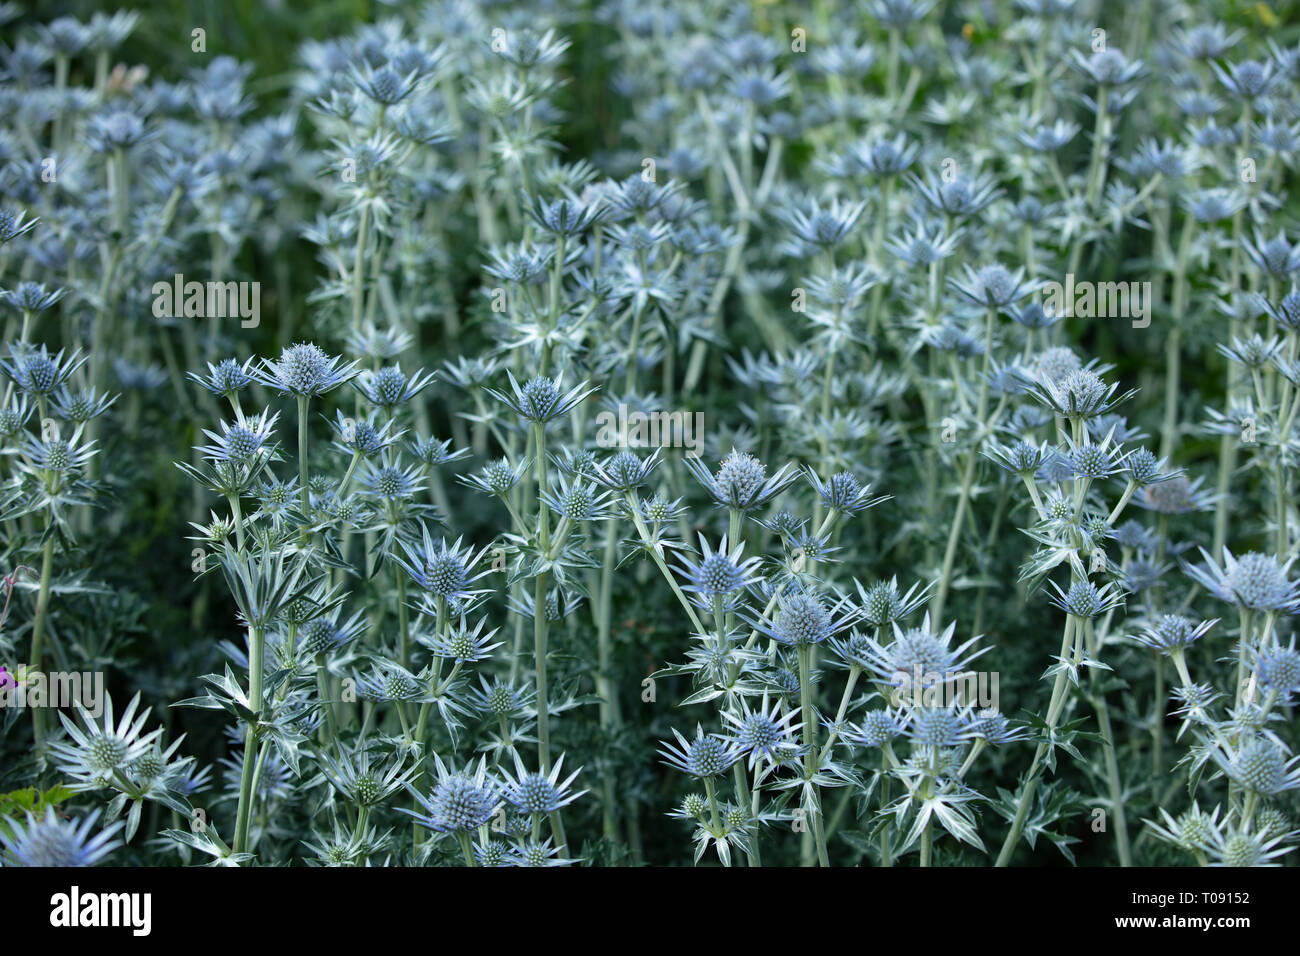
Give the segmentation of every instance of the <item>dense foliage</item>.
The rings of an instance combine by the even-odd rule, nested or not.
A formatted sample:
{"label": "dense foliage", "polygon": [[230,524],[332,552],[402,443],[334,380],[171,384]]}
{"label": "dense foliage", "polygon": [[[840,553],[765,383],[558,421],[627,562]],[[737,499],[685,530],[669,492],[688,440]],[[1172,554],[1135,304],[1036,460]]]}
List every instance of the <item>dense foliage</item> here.
{"label": "dense foliage", "polygon": [[819,2],[808,11],[734,2],[436,3],[392,9],[256,67],[231,56],[201,22],[176,31],[131,12],[48,17],[0,4],[0,286],[3,290],[0,683],[0,843],[7,864],[452,865],[1279,865],[1296,842],[1299,522],[1294,500],[1300,395],[1300,251],[1289,190],[1300,154],[1300,43],[1271,8],[1150,0],[1134,8],[1085,0]]}

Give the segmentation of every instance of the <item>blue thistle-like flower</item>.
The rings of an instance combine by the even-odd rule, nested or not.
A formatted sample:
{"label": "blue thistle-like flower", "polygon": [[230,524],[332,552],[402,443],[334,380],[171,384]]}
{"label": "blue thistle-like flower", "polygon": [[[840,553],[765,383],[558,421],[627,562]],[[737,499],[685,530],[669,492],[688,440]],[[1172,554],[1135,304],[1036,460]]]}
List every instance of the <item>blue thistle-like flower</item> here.
{"label": "blue thistle-like flower", "polygon": [[1296,649],[1293,638],[1290,646],[1276,646],[1257,652],[1254,664],[1254,671],[1258,684],[1264,691],[1277,694],[1287,704],[1300,690],[1300,653]]}
{"label": "blue thistle-like flower", "polygon": [[458,476],[460,481],[481,491],[504,498],[526,475],[531,462],[525,459],[513,467],[507,458],[503,457],[488,462],[478,475]]}
{"label": "blue thistle-like flower", "polygon": [[1283,231],[1279,230],[1278,235],[1271,240],[1256,233],[1254,241],[1243,236],[1242,247],[1247,255],[1258,268],[1267,275],[1276,278],[1285,278],[1300,269],[1300,243],[1293,245],[1287,240]]}
{"label": "blue thistle-like flower", "polygon": [[319,396],[349,381],[359,373],[356,361],[340,366],[341,358],[329,356],[315,344],[301,343],[288,346],[284,349],[278,362],[267,359],[263,360],[263,367],[256,374],[259,381],[278,392],[302,399]]}
{"label": "blue thistle-like flower", "polygon": [[919,583],[914,584],[904,593],[900,594],[897,576],[888,581],[880,581],[866,588],[861,582],[855,581],[859,597],[859,608],[862,619],[875,628],[887,627],[908,617],[926,601],[932,586],[927,584],[923,589]]}
{"label": "blue thistle-like flower", "polygon": [[1198,622],[1184,616],[1175,614],[1165,614],[1144,629],[1143,633],[1135,637],[1138,642],[1153,649],[1168,653],[1182,650],[1198,640],[1214,626],[1218,619]]}
{"label": "blue thistle-like flower", "polygon": [[703,534],[699,535],[700,557],[698,561],[681,556],[680,572],[686,580],[682,591],[697,597],[694,603],[707,610],[712,610],[714,599],[722,599],[728,609],[734,602],[733,597],[754,583],[761,560],[757,557],[745,558],[743,541],[730,550],[727,536],[723,537],[717,551],[713,550]]}
{"label": "blue thistle-like flower", "polygon": [[1062,591],[1055,582],[1048,582],[1056,594],[1050,599],[1052,604],[1072,616],[1084,619],[1090,619],[1105,613],[1123,602],[1123,595],[1109,582],[1100,587],[1090,581],[1084,580],[1075,582],[1066,591]]}
{"label": "blue thistle-like flower", "polygon": [[106,826],[94,835],[90,835],[101,812],[97,809],[79,821],[75,819],[61,820],[52,806],[46,806],[43,817],[29,816],[25,822],[7,818],[0,828],[0,841],[6,849],[9,865],[32,867],[88,867],[96,864],[123,844],[119,836],[127,821],[120,820]]}
{"label": "blue thistle-like flower", "polygon": [[700,459],[685,458],[686,467],[712,497],[716,505],[744,511],[752,510],[766,504],[790,486],[798,478],[798,472],[792,464],[785,465],[770,477],[766,476],[765,466],[754,456],[734,450],[722,461],[716,473],[712,475]]}
{"label": "blue thistle-like flower", "polygon": [[527,771],[517,750],[513,754],[515,766],[515,776],[511,776],[508,771],[502,771],[504,799],[521,814],[549,814],[569,805],[585,794],[586,790],[574,792],[570,789],[582,768],[577,769],[565,779],[560,780],[564,757],[563,753],[558,757],[549,773],[531,772]]}
{"label": "blue thistle-like flower", "polygon": [[536,376],[529,380],[521,387],[511,372],[506,371],[511,388],[511,394],[507,395],[490,388],[484,388],[488,393],[511,408],[523,419],[534,424],[544,425],[568,413],[583,400],[595,392],[598,388],[583,383],[565,392],[560,379],[553,379],[543,376]]}
{"label": "blue thistle-like flower", "polygon": [[423,370],[419,370],[409,377],[397,365],[382,368],[374,372],[364,371],[353,381],[353,385],[371,404],[390,412],[409,401],[433,383],[435,374],[423,374]]}
{"label": "blue thistle-like flower", "polygon": [[50,397],[86,362],[88,357],[79,348],[66,355],[63,349],[52,356],[43,343],[38,349],[30,346],[10,346],[10,359],[0,361],[0,367],[22,391],[35,396]]}
{"label": "blue thistle-like flower", "polygon": [[272,414],[265,410],[251,418],[240,415],[233,424],[222,421],[220,425],[221,434],[206,429],[202,432],[213,441],[213,445],[201,446],[196,449],[210,460],[247,464],[262,456],[274,451],[270,443],[278,413]]}
{"label": "blue thistle-like flower", "polygon": [[1212,595],[1223,601],[1251,610],[1294,612],[1300,605],[1300,582],[1289,580],[1287,576],[1296,559],[1292,558],[1284,562],[1273,556],[1251,552],[1237,559],[1225,546],[1221,568],[1203,548],[1199,549],[1205,560],[1204,565],[1187,569],[1188,575],[1203,586]]}
{"label": "blue thistle-like flower", "polygon": [[358,477],[358,482],[362,494],[374,499],[385,502],[398,502],[410,500],[422,490],[424,486],[418,466],[402,467],[387,460],[378,462],[367,462]]}
{"label": "blue thistle-like flower", "polygon": [[689,741],[674,728],[673,733],[677,741],[676,745],[669,743],[660,747],[660,753],[664,758],[664,763],[684,773],[702,779],[718,777],[726,773],[741,756],[739,745],[730,740],[714,734],[705,734],[698,725],[695,740]]}
{"label": "blue thistle-like flower", "polygon": [[887,709],[879,708],[865,712],[860,722],[855,726],[850,726],[844,735],[845,739],[858,745],[871,748],[883,746],[902,734],[902,727],[895,713]]}
{"label": "blue thistle-like flower", "polygon": [[399,807],[399,811],[414,817],[418,824],[432,830],[445,833],[468,833],[476,830],[491,819],[500,803],[498,785],[487,777],[486,757],[481,757],[477,767],[472,773],[464,771],[451,772],[439,756],[434,754],[437,781],[428,797],[421,794],[408,782],[405,786],[423,812]]}
{"label": "blue thistle-like flower", "polygon": [[20,312],[37,313],[47,310],[63,298],[66,293],[66,289],[47,290],[44,284],[35,282],[23,281],[13,290],[7,290],[0,294],[0,298],[9,306]]}
{"label": "blue thistle-like flower", "polygon": [[206,376],[193,372],[188,373],[190,378],[212,393],[225,398],[233,403],[239,392],[250,385],[257,378],[253,365],[254,359],[248,359],[242,364],[232,358],[227,358],[215,365],[207,362],[208,372]]}
{"label": "blue thistle-like flower", "polygon": [[337,613],[324,614],[311,618],[300,625],[298,631],[298,646],[302,654],[311,658],[336,651],[348,645],[364,634],[367,626],[363,612],[359,611],[346,620],[339,621]]}
{"label": "blue thistle-like flower", "polygon": [[733,727],[730,738],[742,753],[748,754],[748,766],[751,771],[760,763],[773,764],[785,755],[795,752],[798,748],[797,736],[804,724],[794,722],[801,712],[798,707],[784,712],[784,702],[779,699],[769,703],[769,693],[765,692],[760,706],[752,709],[747,699],[742,699],[740,714],[725,709],[720,716]]}
{"label": "blue thistle-like flower", "polygon": [[964,267],[963,278],[951,277],[948,284],[972,303],[980,306],[1001,309],[1034,292],[1035,285],[1024,281],[1024,268],[1012,271],[997,263],[975,270],[968,265]]}
{"label": "blue thistle-like flower", "polygon": [[854,474],[848,471],[837,472],[823,483],[813,468],[808,468],[806,475],[828,510],[847,515],[856,514],[884,501],[889,500],[890,496],[882,496],[872,497],[870,485],[862,485]]}
{"label": "blue thistle-like flower", "polygon": [[953,708],[939,707],[917,707],[910,711],[902,729],[902,735],[917,745],[943,748],[956,747],[974,737],[974,726],[969,715],[964,711]]}
{"label": "blue thistle-like flower", "polygon": [[435,544],[427,526],[422,526],[422,540],[417,543],[400,542],[404,556],[394,557],[395,561],[421,589],[433,597],[451,601],[459,601],[474,595],[471,585],[489,573],[492,569],[488,568],[474,574],[473,570],[486,552],[486,547],[475,553],[472,547],[461,548],[461,537],[449,547],[444,538]]}
{"label": "blue thistle-like flower", "polygon": [[1217,758],[1231,779],[1251,792],[1264,796],[1271,796],[1284,791],[1300,788],[1300,770],[1296,766],[1300,757],[1288,757],[1287,753],[1279,743],[1266,737],[1253,737],[1227,759],[1220,753]]}

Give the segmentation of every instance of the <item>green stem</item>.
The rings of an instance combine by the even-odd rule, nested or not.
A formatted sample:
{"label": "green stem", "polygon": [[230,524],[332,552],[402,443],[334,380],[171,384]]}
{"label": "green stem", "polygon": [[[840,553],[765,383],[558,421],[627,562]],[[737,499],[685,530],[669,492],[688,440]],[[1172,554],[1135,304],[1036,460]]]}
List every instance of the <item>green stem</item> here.
{"label": "green stem", "polygon": [[[257,726],[255,717],[246,729],[240,792],[237,811],[234,853],[247,852],[253,797],[253,779],[256,757]],[[260,628],[252,627],[250,631],[249,662],[250,687],[249,694],[250,708],[257,714],[261,713],[263,690],[264,635]]]}
{"label": "green stem", "polygon": [[[31,647],[31,669],[39,676],[43,671],[43,646],[51,587],[53,552],[55,537],[51,528],[47,528],[45,543],[43,547],[39,589],[34,620]],[[45,728],[45,706],[33,706],[33,726],[35,749],[39,759],[43,760]]]}

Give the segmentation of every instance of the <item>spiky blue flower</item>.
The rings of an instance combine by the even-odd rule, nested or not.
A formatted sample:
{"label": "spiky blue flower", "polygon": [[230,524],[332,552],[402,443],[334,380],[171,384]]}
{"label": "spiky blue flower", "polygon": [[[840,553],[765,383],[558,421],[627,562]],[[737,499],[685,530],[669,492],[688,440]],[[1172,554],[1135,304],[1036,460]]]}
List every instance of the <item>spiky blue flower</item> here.
{"label": "spiky blue flower", "polygon": [[420,807],[418,811],[400,807],[399,811],[414,817],[418,824],[432,830],[445,833],[470,833],[491,820],[500,802],[499,784],[487,777],[486,757],[480,758],[477,768],[457,771],[449,770],[438,754],[434,756],[437,780],[431,792],[426,797],[408,783],[404,785]]}
{"label": "spiky blue flower", "polygon": [[29,816],[26,821],[6,819],[0,829],[0,841],[6,849],[9,865],[32,867],[90,867],[101,861],[123,843],[119,836],[127,821],[120,820],[108,825],[92,836],[92,831],[100,814],[98,808],[82,819],[60,819],[53,806],[46,806],[43,817]]}

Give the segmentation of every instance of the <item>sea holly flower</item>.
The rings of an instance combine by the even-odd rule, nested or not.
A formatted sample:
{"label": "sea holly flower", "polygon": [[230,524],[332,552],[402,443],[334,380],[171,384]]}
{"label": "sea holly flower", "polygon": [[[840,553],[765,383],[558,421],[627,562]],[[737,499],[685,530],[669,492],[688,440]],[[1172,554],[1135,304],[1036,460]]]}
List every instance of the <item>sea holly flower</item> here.
{"label": "sea holly flower", "polygon": [[93,151],[99,153],[110,153],[120,150],[129,150],[143,142],[157,132],[147,128],[144,118],[127,109],[114,109],[108,112],[91,117],[85,136],[86,145]]}
{"label": "sea holly flower", "polygon": [[1267,798],[1285,791],[1300,788],[1300,757],[1291,757],[1279,743],[1266,737],[1254,737],[1229,754],[1217,749],[1213,755],[1231,779],[1251,793]]}
{"label": "sea holly flower", "polygon": [[1229,63],[1226,69],[1216,62],[1210,61],[1211,69],[1221,84],[1230,92],[1239,98],[1247,101],[1254,100],[1267,94],[1278,78],[1273,62],[1266,60],[1244,60],[1234,63]]}
{"label": "sea holly flower", "polygon": [[[656,448],[649,457],[643,459],[634,452],[625,450],[615,453],[604,461],[593,463],[593,481],[615,493],[627,493],[632,492],[644,485],[661,460],[662,448]],[[688,458],[686,467],[690,468],[692,460]]]}
{"label": "sea holly flower", "polygon": [[301,343],[285,347],[278,361],[263,360],[263,367],[256,372],[257,381],[281,393],[301,398],[317,397],[353,379],[359,372],[356,361],[340,365],[341,357],[330,357],[315,344]]}
{"label": "sea holly flower", "polygon": [[521,387],[511,372],[506,371],[511,388],[510,396],[485,386],[485,391],[509,407],[521,418],[536,425],[545,425],[571,411],[583,400],[595,392],[597,387],[582,383],[565,392],[560,379],[552,379],[545,376],[536,376],[530,379]]}
{"label": "sea holly flower", "polygon": [[[494,628],[485,632],[487,618],[480,618],[472,628],[462,619],[449,627],[446,634],[429,636],[420,635],[419,642],[429,648],[434,656],[453,661],[459,664],[480,662],[489,659],[492,652],[502,646],[503,642],[491,643],[500,629]],[[436,614],[436,609],[428,608],[432,612]]]}
{"label": "sea holly flower", "polygon": [[1110,582],[1099,587],[1091,581],[1075,581],[1068,589],[1063,590],[1054,582],[1048,582],[1054,593],[1050,600],[1052,604],[1075,618],[1090,620],[1122,604],[1124,595]]}
{"label": "sea holly flower", "polygon": [[107,393],[97,393],[92,389],[72,391],[64,385],[51,401],[51,409],[56,417],[77,425],[83,424],[101,416],[114,404],[118,396],[111,396]]}
{"label": "sea holly flower", "polygon": [[742,541],[729,550],[727,537],[723,537],[715,553],[703,534],[699,536],[700,554],[698,561],[682,556],[680,571],[686,582],[681,588],[693,597],[698,607],[711,612],[714,608],[714,602],[720,600],[727,610],[735,606],[741,593],[755,582],[761,561],[758,557],[744,558],[745,546]]}
{"label": "sea holly flower", "polygon": [[362,494],[382,502],[393,503],[407,501],[415,497],[425,487],[419,466],[411,465],[402,467],[386,459],[382,459],[378,462],[368,461],[360,472],[357,480]]}
{"label": "sea holly flower", "polygon": [[502,770],[502,797],[521,814],[549,814],[554,813],[585,795],[587,790],[573,792],[572,785],[583,768],[573,771],[567,778],[561,779],[565,754],[560,755],[548,773],[529,772],[519,754],[517,750],[513,754],[515,773],[513,777],[507,770]]}
{"label": "sea holly flower", "polygon": [[744,511],[753,510],[767,503],[784,491],[797,479],[799,473],[791,463],[783,466],[769,478],[762,462],[750,454],[738,452],[734,449],[722,461],[716,473],[712,475],[700,459],[686,458],[683,464],[712,497],[716,505]]}
{"label": "sea holly flower", "polygon": [[1048,447],[1045,442],[1035,445],[1022,439],[1009,446],[1001,445],[985,448],[982,453],[1009,472],[1031,482],[1048,458]]}
{"label": "sea holly flower", "polygon": [[817,248],[828,249],[839,245],[851,232],[865,211],[866,203],[843,203],[834,198],[826,207],[816,200],[806,210],[795,208],[787,214],[786,220],[798,241]]}
{"label": "sea holly flower", "polygon": [[579,860],[559,857],[560,848],[553,845],[550,838],[543,841],[530,840],[520,845],[508,855],[508,861],[516,867],[554,867],[575,865]]}
{"label": "sea holly flower", "polygon": [[1024,269],[1018,269],[1014,272],[999,264],[993,264],[976,270],[964,265],[963,278],[950,277],[949,284],[971,303],[987,307],[1001,309],[1035,291],[1035,284],[1024,282]]}
{"label": "sea holly flower", "polygon": [[435,378],[434,374],[424,374],[422,369],[408,377],[398,366],[389,366],[374,372],[363,371],[351,382],[371,404],[383,409],[391,414],[395,409],[407,403],[432,384]]}
{"label": "sea holly flower", "polygon": [[1021,143],[1035,152],[1048,153],[1059,151],[1069,144],[1078,134],[1081,128],[1078,124],[1059,119],[1050,125],[1042,124],[1031,130],[1018,132],[1017,137]]}
{"label": "sea holly flower", "polygon": [[678,730],[672,729],[677,744],[667,743],[659,748],[664,763],[683,773],[703,780],[721,777],[742,757],[742,751],[736,743],[718,735],[705,733],[698,725],[695,739],[688,741]]}
{"label": "sea holly flower", "polygon": [[477,475],[458,476],[458,480],[485,493],[503,498],[525,478],[531,467],[531,462],[526,458],[513,466],[508,459],[503,457],[487,463]]}
{"label": "sea holly flower", "polygon": [[1300,692],[1300,652],[1296,651],[1294,637],[1288,646],[1277,646],[1256,651],[1253,669],[1259,685],[1265,692],[1276,694],[1283,703],[1290,702],[1294,695]]}
{"label": "sea holly flower", "polygon": [[958,220],[970,218],[986,209],[1001,193],[994,180],[982,174],[971,177],[960,173],[953,179],[929,170],[924,179],[909,173],[909,180],[921,198],[936,214],[949,216]]}
{"label": "sea holly flower", "polygon": [[127,769],[147,754],[162,735],[161,727],[146,733],[144,729],[151,712],[151,707],[137,714],[141,695],[137,693],[116,722],[111,698],[106,702],[102,724],[78,701],[77,712],[80,724],[60,712],[59,717],[70,739],[51,744],[50,753],[62,772],[67,774],[85,788],[104,786],[117,774]]}
{"label": "sea holly flower", "polygon": [[274,456],[275,450],[271,440],[278,413],[270,414],[267,409],[256,415],[247,418],[241,414],[233,424],[221,421],[219,434],[204,428],[204,432],[215,444],[195,448],[210,460],[245,464],[262,456]]}
{"label": "sea holly flower", "polygon": [[590,229],[592,225],[600,221],[604,213],[601,207],[583,204],[567,198],[561,198],[548,203],[541,199],[535,199],[527,205],[526,211],[536,224],[546,232],[554,236],[568,238],[578,236]]}
{"label": "sea holly flower", "polygon": [[0,841],[5,847],[8,865],[31,867],[89,867],[103,861],[122,845],[121,834],[126,822],[120,820],[107,825],[92,835],[101,812],[98,808],[81,819],[61,819],[53,806],[46,806],[43,816],[29,816],[25,822],[6,818],[0,829]]}
{"label": "sea holly flower", "polygon": [[934,7],[934,0],[871,0],[868,6],[868,13],[886,28],[900,31],[922,20]]}
{"label": "sea holly flower", "polygon": [[1195,621],[1179,614],[1164,614],[1144,629],[1143,633],[1134,637],[1139,643],[1156,650],[1166,653],[1180,652],[1204,636],[1217,623],[1217,619],[1208,621]]}
{"label": "sea holly flower", "polygon": [[1283,865],[1274,861],[1295,849],[1284,844],[1294,836],[1290,833],[1270,835],[1259,833],[1239,832],[1231,833],[1221,828],[1212,832],[1205,848],[1214,861],[1211,865],[1230,867],[1267,867]]}
{"label": "sea holly flower", "polygon": [[801,712],[798,707],[788,710],[779,698],[769,703],[770,693],[765,691],[760,706],[752,708],[747,700],[741,699],[739,714],[727,709],[721,712],[722,719],[733,726],[729,738],[747,757],[748,768],[752,773],[759,765],[774,766],[798,750],[799,735],[804,725],[794,722]]}
{"label": "sea holly flower", "polygon": [[917,745],[941,748],[957,747],[975,736],[976,726],[967,711],[946,707],[917,707],[910,710],[901,729],[901,735]]}
{"label": "sea holly flower", "polygon": [[357,89],[379,106],[390,107],[401,103],[418,90],[421,78],[418,71],[413,70],[405,74],[401,74],[387,66],[374,68],[364,62],[353,69],[351,78]]}
{"label": "sea holly flower", "polygon": [[1229,32],[1223,24],[1218,22],[1194,24],[1176,29],[1172,38],[1176,47],[1186,58],[1208,62],[1223,58],[1242,38],[1246,34],[1241,29]]}
{"label": "sea holly flower", "polygon": [[1140,61],[1132,61],[1119,49],[1109,47],[1100,51],[1095,51],[1085,57],[1077,48],[1070,51],[1074,66],[1099,86],[1108,87],[1119,87],[1131,84],[1146,73],[1146,66]]}
{"label": "sea holly flower", "polygon": [[354,750],[343,749],[338,758],[322,753],[320,760],[322,774],[344,799],[361,808],[377,806],[405,787],[414,771],[414,767],[404,767],[402,759],[377,760],[370,750],[360,747]]}
{"label": "sea holly flower", "polygon": [[1283,279],[1300,270],[1300,243],[1293,245],[1287,239],[1284,232],[1280,230],[1275,238],[1269,239],[1256,232],[1253,242],[1250,238],[1242,238],[1242,247],[1253,263],[1267,275]]}
{"label": "sea holly flower", "polygon": [[470,547],[461,548],[461,537],[449,546],[443,538],[436,544],[427,526],[423,526],[420,542],[399,541],[403,556],[394,556],[395,563],[410,576],[419,588],[433,597],[453,602],[472,597],[478,593],[469,587],[490,573],[490,567],[474,573],[474,568],[480,564],[488,549],[485,547],[476,552]]}
{"label": "sea holly flower", "polygon": [[919,144],[909,139],[905,134],[901,133],[892,138],[880,136],[868,142],[859,144],[854,151],[856,157],[866,172],[879,176],[898,176],[905,172],[914,164],[920,153]]}
{"label": "sea holly flower", "polygon": [[443,833],[470,833],[491,820],[501,802],[499,784],[487,776],[486,757],[480,758],[476,768],[468,767],[462,770],[451,770],[436,753],[434,759],[437,777],[433,790],[426,796],[409,783],[404,784],[406,790],[418,804],[419,810],[398,807],[399,811],[413,817],[420,826]]}
{"label": "sea holly flower", "polygon": [[374,661],[370,670],[355,677],[356,694],[359,698],[379,703],[426,703],[432,699],[426,682],[421,681],[418,676],[398,663],[388,660]]}
{"label": "sea holly flower", "polygon": [[900,593],[896,576],[889,581],[880,581],[868,587],[854,580],[859,599],[859,607],[862,620],[874,628],[884,628],[907,619],[927,601],[933,585],[922,586],[916,582],[904,593]]}
{"label": "sea holly flower", "polygon": [[451,439],[440,440],[432,436],[415,438],[407,442],[406,446],[411,455],[426,467],[432,468],[468,458],[471,452],[468,448],[453,449]]}
{"label": "sea holly flower", "polygon": [[806,473],[809,480],[829,511],[847,515],[853,515],[888,500],[891,496],[882,496],[872,497],[870,485],[862,485],[853,473],[846,471],[837,472],[823,483],[814,470],[809,468]]}
{"label": "sea holly flower", "polygon": [[10,346],[10,359],[0,361],[0,368],[22,391],[35,396],[50,397],[69,380],[72,375],[86,363],[88,358],[79,348],[66,355],[64,349],[53,355],[42,344],[39,348]]}
{"label": "sea holly flower", "polygon": [[201,385],[211,393],[225,398],[233,404],[237,402],[237,395],[255,381],[254,359],[250,358],[241,364],[235,359],[225,359],[217,364],[207,363],[208,374],[203,376],[195,372],[188,373],[190,379]]}
{"label": "sea holly flower", "polygon": [[40,313],[50,308],[62,299],[68,290],[62,288],[47,291],[45,284],[34,282],[22,282],[14,289],[0,293],[0,298],[8,305],[19,312]]}
{"label": "sea holly flower", "polygon": [[304,656],[312,658],[322,655],[327,655],[344,648],[361,637],[367,631],[362,612],[358,611],[350,617],[342,620],[337,612],[324,613],[313,617],[299,625],[297,640],[299,649]]}
{"label": "sea holly flower", "polygon": [[771,619],[762,618],[753,622],[755,627],[780,644],[796,648],[807,648],[829,640],[856,622],[858,611],[847,598],[841,598],[829,607],[817,594],[807,591],[794,591],[780,595],[776,612]]}
{"label": "sea holly flower", "polygon": [[1106,384],[1097,373],[1083,368],[1078,368],[1059,377],[1041,369],[1038,377],[1030,384],[1027,391],[1030,396],[1055,412],[1072,419],[1087,420],[1106,414],[1113,408],[1133,396],[1137,390],[1131,390],[1117,396],[1118,382]]}
{"label": "sea holly flower", "polygon": [[957,622],[951,622],[941,633],[933,630],[928,613],[919,628],[903,628],[896,620],[891,622],[892,640],[884,644],[875,639],[867,639],[863,652],[864,663],[879,682],[904,691],[904,697],[913,693],[919,694],[932,685],[963,677],[971,663],[988,651],[988,647],[976,649],[980,637],[974,637],[956,646],[952,644]]}
{"label": "sea holly flower", "polygon": [[856,725],[850,725],[841,736],[847,741],[858,746],[869,748],[883,747],[892,740],[902,735],[903,727],[895,713],[885,708],[878,708],[866,712]]}
{"label": "sea holly flower", "polygon": [[0,207],[0,245],[6,244],[27,234],[35,227],[39,220],[26,218],[27,214],[22,210],[15,211],[11,209]]}
{"label": "sea holly flower", "polygon": [[593,482],[580,477],[571,481],[562,476],[558,483],[540,496],[544,503],[563,518],[571,522],[601,521],[609,517],[608,506],[608,491],[600,491]]}
{"label": "sea holly flower", "polygon": [[1288,580],[1288,574],[1296,559],[1292,558],[1284,562],[1271,555],[1251,552],[1237,558],[1225,547],[1221,567],[1205,549],[1200,548],[1205,564],[1187,569],[1187,574],[1216,598],[1249,610],[1294,613],[1300,606],[1300,581]]}
{"label": "sea holly flower", "polygon": [[1216,807],[1209,813],[1203,812],[1195,801],[1190,809],[1175,819],[1165,808],[1160,808],[1163,825],[1147,820],[1146,824],[1157,838],[1191,853],[1200,853],[1221,838],[1222,822],[1219,818],[1220,808]]}

